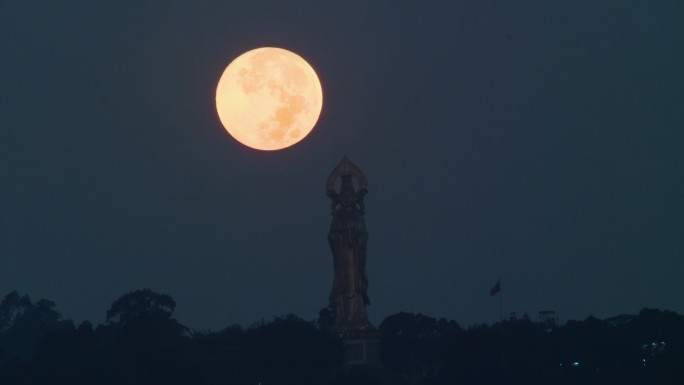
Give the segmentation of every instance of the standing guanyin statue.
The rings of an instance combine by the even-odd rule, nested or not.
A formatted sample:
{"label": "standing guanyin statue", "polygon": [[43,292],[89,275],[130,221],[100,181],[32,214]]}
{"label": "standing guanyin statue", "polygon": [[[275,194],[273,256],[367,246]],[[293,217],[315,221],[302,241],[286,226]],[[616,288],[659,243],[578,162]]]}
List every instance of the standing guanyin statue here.
{"label": "standing guanyin statue", "polygon": [[[368,280],[366,272],[366,248],[368,237],[365,224],[364,213],[365,206],[363,200],[367,192],[367,182],[365,177],[358,167],[345,156],[340,163],[332,172],[328,178],[326,186],[328,195],[332,201],[331,209],[332,221],[328,237],[328,241],[333,255],[334,269],[334,278],[333,285],[330,295],[330,308],[334,310],[335,314],[334,328],[338,330],[361,329],[372,328],[366,313],[366,306],[371,304],[368,295]],[[335,189],[339,185],[339,191]]]}

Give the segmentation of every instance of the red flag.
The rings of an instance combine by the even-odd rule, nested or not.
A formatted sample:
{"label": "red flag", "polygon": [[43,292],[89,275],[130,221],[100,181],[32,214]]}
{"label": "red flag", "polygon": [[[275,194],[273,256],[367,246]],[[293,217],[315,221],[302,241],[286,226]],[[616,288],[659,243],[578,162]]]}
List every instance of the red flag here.
{"label": "red flag", "polygon": [[500,278],[495,285],[490,291],[490,296],[494,296],[495,295],[501,291]]}

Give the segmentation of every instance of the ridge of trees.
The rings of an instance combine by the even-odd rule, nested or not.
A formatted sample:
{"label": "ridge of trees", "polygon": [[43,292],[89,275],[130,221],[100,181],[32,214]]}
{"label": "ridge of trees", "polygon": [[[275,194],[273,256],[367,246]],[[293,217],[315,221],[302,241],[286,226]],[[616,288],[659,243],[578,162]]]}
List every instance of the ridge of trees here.
{"label": "ridge of trees", "polygon": [[535,322],[528,317],[508,319],[492,325],[483,324],[464,328],[454,321],[417,314],[401,312],[387,317],[380,325],[382,367],[345,367],[342,341],[328,329],[330,314],[322,308],[317,321],[308,321],[290,314],[246,327],[232,325],[215,332],[193,332],[173,318],[176,303],[171,296],[144,289],[127,293],[114,301],[106,314],[106,322],[96,327],[86,320],[77,327],[57,311],[54,302],[42,299],[34,302],[27,296],[11,291],[0,303],[0,384],[146,384],[303,384],[426,384],[492,384],[496,383],[555,384],[684,384],[684,317],[671,311],[645,308],[635,315],[623,315],[600,320],[594,317],[558,325],[555,321]]}

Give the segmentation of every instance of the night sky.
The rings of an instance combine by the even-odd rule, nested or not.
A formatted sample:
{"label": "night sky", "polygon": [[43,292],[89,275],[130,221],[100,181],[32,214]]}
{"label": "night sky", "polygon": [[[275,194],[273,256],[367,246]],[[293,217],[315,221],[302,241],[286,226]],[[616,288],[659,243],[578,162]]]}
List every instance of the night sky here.
{"label": "night sky", "polygon": [[[501,277],[504,315],[554,309],[561,320],[639,312],[645,306],[684,312],[684,34],[682,1],[366,1],[362,2],[292,1],[63,1],[0,0],[0,295],[16,290],[35,299],[51,298],[64,317],[101,323],[111,303],[126,292],[147,287],[171,295],[177,302],[176,319],[193,329],[214,331],[234,323],[247,324],[290,312],[312,320],[327,303],[333,274],[327,234],[331,220],[324,182],[345,154],[364,171],[370,185],[366,202],[370,319],[376,325],[393,312],[406,311],[453,319],[465,326],[499,319],[499,303],[488,291]],[[236,142],[221,126],[213,104],[217,82],[226,65],[241,53],[262,46],[282,47],[300,54],[316,69],[323,87],[324,107],[316,128],[302,143],[278,152],[255,151]]]}

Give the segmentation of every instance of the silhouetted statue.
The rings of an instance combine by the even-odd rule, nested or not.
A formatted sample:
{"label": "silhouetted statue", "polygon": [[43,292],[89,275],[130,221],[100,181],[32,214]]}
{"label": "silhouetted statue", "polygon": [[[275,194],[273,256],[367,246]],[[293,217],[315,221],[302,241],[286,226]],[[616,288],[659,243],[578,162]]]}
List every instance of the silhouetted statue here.
{"label": "silhouetted statue", "polygon": [[[335,313],[334,329],[362,329],[371,327],[366,314],[366,305],[370,304],[369,298],[367,294],[368,282],[366,271],[366,247],[368,236],[366,229],[364,217],[364,204],[363,199],[367,191],[367,183],[365,177],[358,167],[344,157],[340,164],[332,171],[327,181],[327,195],[332,199],[331,214],[333,218],[328,236],[328,240],[333,255],[334,267],[334,280],[330,298],[330,306]],[[335,188],[337,179],[340,179],[339,192]],[[355,189],[353,177],[359,186]]]}

